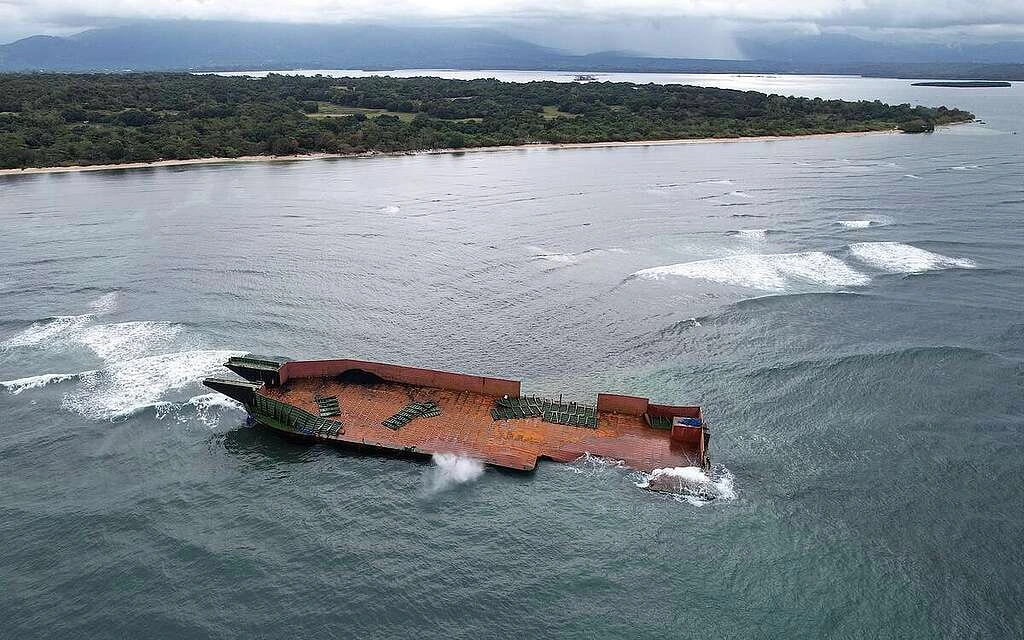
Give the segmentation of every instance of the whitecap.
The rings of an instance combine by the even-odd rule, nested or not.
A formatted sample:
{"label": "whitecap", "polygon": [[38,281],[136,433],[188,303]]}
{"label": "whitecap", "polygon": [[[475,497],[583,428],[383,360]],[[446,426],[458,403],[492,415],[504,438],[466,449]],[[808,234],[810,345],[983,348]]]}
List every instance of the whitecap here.
{"label": "whitecap", "polygon": [[95,373],[95,371],[87,371],[76,373],[50,373],[27,377],[6,381],[0,381],[0,386],[6,389],[11,393],[15,395],[27,390],[38,388],[51,384],[60,383],[90,375]]}
{"label": "whitecap", "polygon": [[625,249],[620,247],[600,248],[592,248],[575,253],[544,253],[543,250],[537,247],[527,247],[533,250],[541,252],[535,255],[533,259],[563,264],[578,264],[584,257],[595,255],[611,253],[622,254],[629,252]]}
{"label": "whitecap", "polygon": [[973,268],[976,264],[969,259],[954,258],[935,253],[906,244],[895,242],[867,242],[850,245],[850,253],[854,258],[879,270],[897,273],[914,273],[949,268]]}
{"label": "whitecap", "polygon": [[734,181],[730,179],[715,179],[711,180],[706,180],[701,182],[700,184],[728,185],[734,184]]}
{"label": "whitecap", "polygon": [[919,176],[914,174],[905,174],[904,177],[911,179],[918,180],[923,179]]}
{"label": "whitecap", "polygon": [[534,257],[537,259],[562,264],[574,264],[579,262],[579,257],[573,254],[563,253],[556,253],[552,254],[540,254]]}
{"label": "whitecap", "polygon": [[740,198],[747,199],[752,199],[753,197],[745,192],[736,190],[738,191],[732,191],[729,195]]}
{"label": "whitecap", "polygon": [[862,229],[867,228],[873,224],[876,224],[871,220],[839,220],[837,223],[847,229]]}
{"label": "whitecap", "polygon": [[235,355],[243,355],[242,351],[198,350],[149,356],[112,364],[92,375],[83,377],[82,384],[64,397],[63,406],[67,409],[93,419],[114,419],[126,417],[142,409],[166,403],[165,394],[197,383],[205,377],[220,372],[224,361]]}
{"label": "whitecap", "polygon": [[117,300],[118,296],[117,292],[110,292],[91,302],[89,306],[92,309],[94,313],[101,314],[109,313],[115,310],[117,306]]}
{"label": "whitecap", "polygon": [[750,240],[765,240],[768,233],[768,229],[740,229],[730,232],[730,234],[738,237]]}
{"label": "whitecap", "polygon": [[217,427],[225,412],[245,412],[244,405],[219,393],[208,393],[191,397],[185,402],[175,406],[175,414],[178,421],[184,423],[196,420],[211,428]]}
{"label": "whitecap", "polygon": [[389,214],[398,214],[401,210],[400,206],[395,205],[392,205],[381,208],[381,212]]}
{"label": "whitecap", "polygon": [[745,254],[655,267],[635,272],[631,277],[659,280],[671,276],[705,280],[724,284],[771,291],[782,291],[794,285],[807,284],[832,288],[847,286],[862,286],[870,283],[870,278],[849,266],[841,260],[822,252],[802,252],[783,254]]}
{"label": "whitecap", "polygon": [[962,171],[975,170],[980,168],[979,165],[973,164],[969,165],[965,165],[955,166],[950,169],[957,171]]}
{"label": "whitecap", "polygon": [[62,334],[81,326],[91,318],[91,314],[69,316],[56,316],[35,322],[22,331],[0,343],[0,349],[9,349],[19,347],[47,346]]}
{"label": "whitecap", "polygon": [[181,331],[181,326],[167,322],[136,321],[120,323],[95,325],[83,329],[75,338],[107,362],[116,362],[134,359],[168,347]]}

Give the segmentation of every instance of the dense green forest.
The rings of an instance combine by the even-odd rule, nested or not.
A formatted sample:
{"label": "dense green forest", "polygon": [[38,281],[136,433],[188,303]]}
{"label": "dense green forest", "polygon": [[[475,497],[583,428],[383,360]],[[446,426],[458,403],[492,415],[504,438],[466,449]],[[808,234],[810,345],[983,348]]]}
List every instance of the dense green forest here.
{"label": "dense green forest", "polygon": [[466,81],[431,78],[338,78],[271,75],[264,79],[182,74],[0,74],[0,168],[36,167],[254,155],[384,152],[526,144],[544,142],[563,143],[804,134],[895,129],[924,132],[939,124],[970,120],[974,115],[955,109],[887,105],[877,101],[854,102],[801,98],[689,86],[595,82],[586,83]]}

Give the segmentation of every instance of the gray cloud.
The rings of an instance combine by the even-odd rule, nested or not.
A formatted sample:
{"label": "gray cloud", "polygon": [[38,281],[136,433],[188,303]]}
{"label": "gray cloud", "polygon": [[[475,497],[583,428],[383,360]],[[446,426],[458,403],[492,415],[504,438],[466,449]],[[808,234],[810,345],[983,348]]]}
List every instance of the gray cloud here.
{"label": "gray cloud", "polygon": [[703,55],[728,56],[733,50],[729,34],[747,30],[778,30],[789,32],[841,31],[869,37],[889,37],[894,34],[913,39],[1021,39],[1024,35],[1024,0],[807,0],[791,1],[753,0],[580,0],[559,5],[548,0],[297,0],[278,2],[242,2],[231,0],[0,0],[0,42],[35,33],[62,34],[115,22],[145,19],[197,19],[335,23],[381,21],[415,24],[497,25],[520,36],[530,36],[547,44],[562,42],[568,49],[632,49],[660,55]]}

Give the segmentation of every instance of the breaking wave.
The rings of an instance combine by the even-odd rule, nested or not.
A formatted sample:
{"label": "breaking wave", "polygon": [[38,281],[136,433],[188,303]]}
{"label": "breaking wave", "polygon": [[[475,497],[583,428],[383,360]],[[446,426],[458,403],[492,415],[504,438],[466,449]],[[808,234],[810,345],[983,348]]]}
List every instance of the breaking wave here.
{"label": "breaking wave", "polygon": [[561,264],[578,264],[583,258],[604,253],[627,253],[625,249],[619,247],[603,248],[592,248],[574,253],[544,253],[540,247],[530,246],[529,249],[538,252],[533,257],[534,260],[539,260]]}
{"label": "breaking wave", "polygon": [[654,469],[650,474],[640,473],[635,485],[639,488],[667,493],[680,500],[699,507],[713,500],[734,500],[737,496],[734,486],[734,476],[724,467],[715,467],[709,475],[697,466]]}
{"label": "breaking wave", "polygon": [[55,384],[77,379],[94,374],[97,371],[87,371],[76,373],[49,373],[12,380],[6,381],[0,381],[0,386],[9,391],[11,394],[16,395],[24,391],[42,387],[51,384]]}
{"label": "breaking wave", "polygon": [[18,347],[32,347],[51,342],[59,336],[64,333],[82,326],[92,318],[92,314],[69,316],[56,316],[35,322],[25,329],[0,343],[0,349],[10,349]]}
{"label": "breaking wave", "polygon": [[22,347],[29,347],[44,346],[64,334],[73,332],[87,324],[98,314],[108,313],[116,309],[117,295],[115,291],[104,295],[90,303],[89,307],[93,312],[83,314],[54,316],[36,321],[20,332],[0,342],[0,350]]}
{"label": "breaking wave", "polygon": [[181,330],[181,325],[164,322],[138,321],[121,323],[95,325],[84,328],[76,338],[105,361],[120,361],[129,360],[170,346]]}
{"label": "breaking wave", "polygon": [[96,369],[74,373],[44,373],[0,382],[0,389],[16,394],[54,384],[76,382],[63,397],[61,405],[65,409],[93,419],[120,419],[146,408],[155,407],[160,418],[173,409],[189,408],[188,415],[210,424],[215,422],[217,412],[227,407],[238,407],[234,401],[212,394],[194,396],[185,402],[168,400],[165,396],[200,382],[204,377],[217,373],[226,359],[243,352],[223,350],[183,350],[179,339],[183,326],[175,323],[152,321],[136,321],[104,324],[94,322],[98,314],[109,313],[117,307],[117,293],[107,293],[88,305],[93,313],[69,316],[57,316],[37,321],[0,344],[0,349],[23,347],[49,350],[74,348],[87,349],[104,362]]}
{"label": "breaking wave", "polygon": [[893,224],[893,219],[885,216],[876,216],[867,219],[847,220],[839,220],[835,223],[847,230],[854,230],[863,229],[871,227],[881,227]]}
{"label": "breaking wave", "polygon": [[[829,252],[808,252],[773,254],[745,254],[653,267],[635,272],[628,277],[634,279],[660,280],[670,277],[683,277],[773,292],[781,292],[808,286],[829,289],[868,285],[871,280],[870,276]],[[847,255],[863,265],[877,271],[893,273],[913,273],[948,268],[971,268],[976,265],[971,260],[948,257],[898,242],[867,242],[850,245]]]}
{"label": "breaking wave", "polygon": [[766,229],[739,229],[727,233],[727,235],[738,237],[751,240],[765,240],[770,230]]}
{"label": "breaking wave", "polygon": [[972,268],[976,265],[972,260],[953,258],[898,242],[873,242],[869,243],[857,243],[850,246],[850,253],[854,258],[879,270],[895,273],[914,273],[949,268]]}
{"label": "breaking wave", "polygon": [[197,420],[210,428],[216,428],[226,412],[245,412],[244,406],[236,401],[217,393],[209,393],[191,397],[186,402],[160,402],[153,405],[157,411],[157,418],[162,419],[172,416],[179,422],[184,423]]}
{"label": "breaking wave", "polygon": [[836,222],[841,226],[847,229],[862,229],[867,228],[872,225],[872,220],[841,220]]}
{"label": "breaking wave", "polygon": [[104,314],[113,312],[116,309],[118,296],[117,292],[110,292],[91,302],[89,306],[95,314]]}
{"label": "breaking wave", "polygon": [[435,466],[427,473],[424,490],[430,496],[447,490],[453,487],[469,483],[478,479],[485,471],[484,465],[480,460],[452,453],[441,453],[432,455],[432,461]]}
{"label": "breaking wave", "polygon": [[574,264],[579,262],[579,257],[574,254],[560,253],[553,254],[540,254],[535,256],[536,259],[563,264]]}
{"label": "breaking wave", "polygon": [[163,397],[169,392],[182,389],[220,371],[225,359],[243,352],[216,350],[198,350],[185,352],[149,356],[116,363],[82,378],[80,385],[64,397],[62,404],[64,408],[89,418],[111,420],[125,418],[143,409],[166,404]]}
{"label": "breaking wave", "polygon": [[801,283],[827,287],[860,286],[869,284],[870,278],[847,265],[842,260],[822,252],[802,252],[782,254],[746,254],[650,268],[635,272],[632,277],[644,279],[661,279],[672,276],[690,278],[770,291],[781,291]]}

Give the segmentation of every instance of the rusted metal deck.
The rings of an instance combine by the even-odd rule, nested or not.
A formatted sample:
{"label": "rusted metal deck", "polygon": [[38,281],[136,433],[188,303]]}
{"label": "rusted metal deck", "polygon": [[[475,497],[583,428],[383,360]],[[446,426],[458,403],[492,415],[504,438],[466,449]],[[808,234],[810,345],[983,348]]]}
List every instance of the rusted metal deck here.
{"label": "rusted metal deck", "polygon": [[[281,431],[313,440],[376,449],[385,452],[425,455],[448,453],[470,456],[491,465],[520,470],[534,469],[540,457],[568,463],[586,454],[623,461],[632,468],[648,471],[658,467],[706,466],[706,436],[699,407],[652,404],[645,398],[602,393],[592,410],[597,426],[555,423],[538,415],[507,417],[494,412],[497,402],[519,396],[519,382],[352,360],[285,362],[276,367],[259,358],[229,360],[228,367],[248,379],[248,383],[208,378],[206,385],[241,401],[258,421]],[[426,406],[413,403],[432,403],[437,406],[432,417],[413,417],[396,428],[385,426],[387,420],[409,407]],[[673,424],[674,418],[689,418],[690,425]]]}

